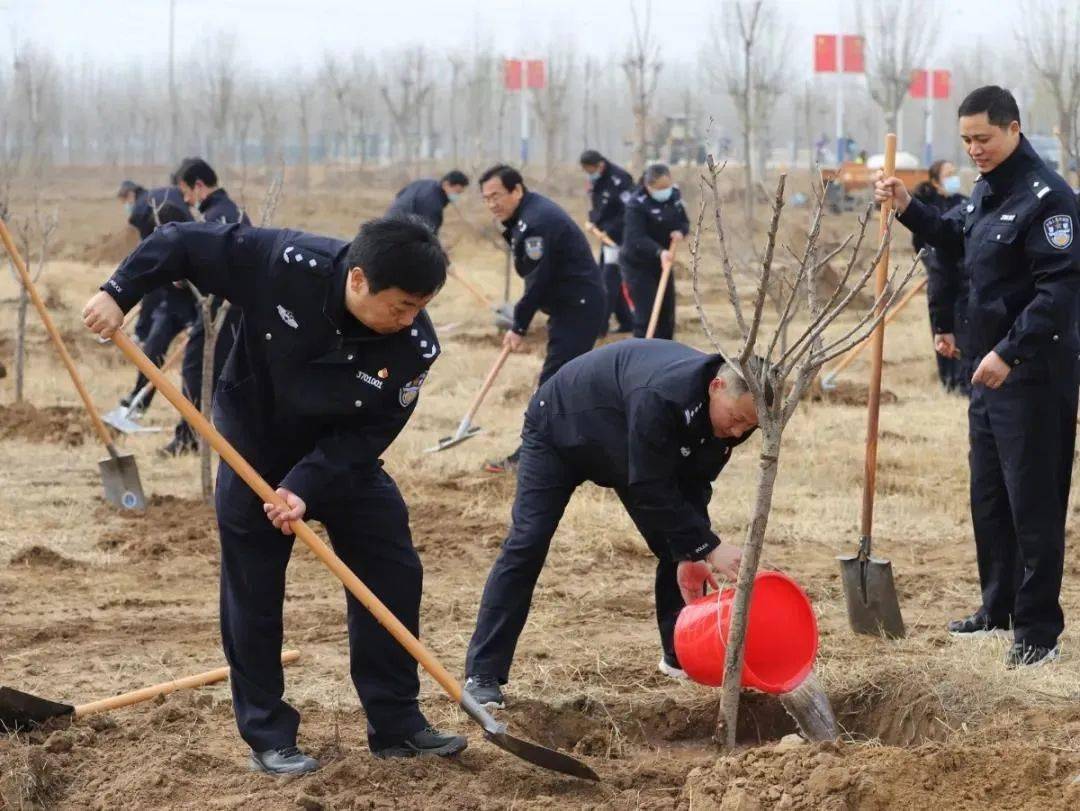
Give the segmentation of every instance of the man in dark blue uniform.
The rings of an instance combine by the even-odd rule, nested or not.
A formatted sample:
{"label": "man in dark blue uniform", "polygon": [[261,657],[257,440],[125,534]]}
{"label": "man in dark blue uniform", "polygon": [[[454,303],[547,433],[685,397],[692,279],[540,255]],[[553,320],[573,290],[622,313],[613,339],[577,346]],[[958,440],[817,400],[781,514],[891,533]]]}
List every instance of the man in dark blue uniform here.
{"label": "man in dark blue uniform", "polygon": [[[216,171],[202,158],[186,158],[176,172],[179,189],[187,205],[196,210],[203,221],[214,223],[240,223],[250,225],[250,219],[231,199],[224,188],[220,187]],[[201,308],[197,306],[195,320],[185,350],[182,365],[182,378],[184,393],[197,408],[201,406],[203,361],[205,330]],[[242,311],[238,305],[230,304],[216,338],[214,350],[213,378],[211,387],[213,391],[239,331]],[[189,425],[181,418],[175,427],[173,439],[158,452],[162,456],[173,457],[196,451],[198,441]],[[215,303],[213,311],[216,315],[221,305],[220,300]]]}
{"label": "man in dark blue uniform", "polygon": [[[645,337],[659,286],[663,261],[672,261],[671,250],[673,244],[682,241],[689,232],[689,222],[679,190],[675,187],[668,166],[654,163],[646,169],[640,186],[631,197],[626,206],[624,237],[619,259],[624,279],[627,283],[634,314],[634,337]],[[671,339],[674,335],[675,323],[675,294],[674,275],[668,281],[654,337]]]}
{"label": "man in dark blue uniform", "polygon": [[608,304],[608,323],[603,324],[602,335],[607,333],[611,316],[615,317],[617,324],[616,333],[627,333],[633,330],[633,317],[623,290],[623,282],[618,263],[619,247],[622,242],[625,205],[630,198],[634,188],[632,177],[622,168],[608,161],[599,151],[589,149],[581,154],[580,163],[590,182],[590,210],[588,215],[590,223],[613,241],[614,245],[601,245],[601,263]]}
{"label": "man in dark blue uniform", "polygon": [[388,216],[413,214],[421,218],[437,235],[443,222],[443,214],[445,206],[458,200],[469,184],[469,178],[460,170],[454,169],[444,175],[440,180],[424,179],[413,181],[399,191],[387,212]]}
{"label": "man in dark blue uniform", "polygon": [[[221,539],[221,628],[238,726],[256,768],[275,774],[303,773],[319,765],[295,746],[300,714],[283,700],[284,681],[280,659],[286,567],[292,550],[291,520],[310,518],[324,523],[336,553],[414,634],[418,633],[422,567],[411,540],[406,504],[378,458],[408,422],[440,345],[424,308],[444,283],[447,260],[434,234],[418,220],[382,219],[366,223],[352,243],[291,230],[255,229],[238,223],[167,225],[141,244],[84,308],[84,324],[105,337],[122,323],[122,316],[152,287],[183,278],[244,308],[239,337],[221,378],[213,416],[221,432],[266,480],[276,484],[287,509],[263,503],[226,464],[219,467],[215,502]],[[415,662],[353,597],[347,594],[351,676],[367,716],[369,745],[376,756],[451,755],[466,747],[466,739],[432,730],[417,705],[419,684]]]}
{"label": "man in dark blue uniform", "polygon": [[[943,215],[912,199],[898,178],[879,179],[874,197],[895,200],[900,222],[938,248],[963,254],[970,280],[970,344],[975,365],[969,410],[971,506],[983,602],[973,616],[948,624],[953,635],[970,637],[1013,629],[1014,641],[1005,663],[1010,668],[1048,663],[1058,658],[1057,642],[1065,624],[1059,600],[1063,568],[1065,523],[1075,440],[1078,385],[1077,293],[1080,288],[1080,245],[1076,243],[1077,203],[1065,180],[1048,168],[1021,133],[1019,111],[1012,94],[994,85],[974,90],[959,106],[959,127],[962,140],[981,174],[967,205]],[[953,334],[937,336],[941,347],[956,347]]]}
{"label": "man in dark blue uniform", "polygon": [[[593,348],[606,315],[606,296],[601,275],[584,233],[566,212],[551,200],[527,189],[519,171],[501,164],[488,169],[480,178],[481,194],[489,210],[502,224],[504,238],[510,247],[516,271],[525,280],[525,292],[514,307],[512,328],[504,335],[504,345],[515,351],[522,351],[526,334],[538,309],[548,314],[548,339],[547,352],[539,379],[540,386],[569,361]],[[504,460],[487,462],[488,472],[506,472],[517,463],[520,448]]]}
{"label": "man in dark blue uniform", "polygon": [[[169,285],[165,285],[148,293],[144,300],[133,330],[145,353],[159,367],[170,345],[179,333],[190,326],[195,317],[195,303],[190,291]],[[159,225],[169,222],[190,222],[192,218],[177,186],[158,187],[148,190],[126,179],[121,185],[117,195],[123,202],[128,221],[139,233],[140,240],[149,236]],[[148,380],[138,372],[133,390],[121,399],[121,405],[127,407]],[[153,389],[141,402],[141,409],[148,407],[153,397]]]}
{"label": "man in dark blue uniform", "polygon": [[733,447],[746,439],[758,423],[753,400],[735,369],[725,365],[719,355],[708,355],[675,342],[628,340],[601,347],[568,363],[535,393],[526,413],[511,527],[485,587],[467,657],[465,687],[482,705],[503,706],[501,686],[507,682],[516,644],[527,618],[534,587],[541,572],[553,534],[576,487],[586,481],[613,488],[658,561],[655,580],[656,614],[663,652],[659,667],[667,675],[684,678],[674,650],[674,625],[684,602],[701,594],[705,582],[716,587],[712,569],[734,579],[741,556],[740,547],[723,544],[712,531],[707,510],[713,483],[728,461]]}

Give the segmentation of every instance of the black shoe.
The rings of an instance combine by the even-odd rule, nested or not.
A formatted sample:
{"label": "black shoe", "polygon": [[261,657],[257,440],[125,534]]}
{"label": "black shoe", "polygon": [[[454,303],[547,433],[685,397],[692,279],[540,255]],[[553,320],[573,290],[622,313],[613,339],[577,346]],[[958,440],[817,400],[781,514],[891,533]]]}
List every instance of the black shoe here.
{"label": "black shoe", "polygon": [[262,752],[251,751],[251,770],[276,775],[295,775],[308,773],[316,770],[321,766],[317,760],[305,754],[296,745],[284,748],[272,749]]}
{"label": "black shoe", "polygon": [[991,622],[988,616],[979,612],[960,620],[949,621],[947,628],[950,635],[960,638],[974,639],[992,636],[1006,636],[1010,634],[1009,628],[1005,625],[1001,625]]}
{"label": "black shoe", "polygon": [[126,408],[129,407],[134,398],[134,394],[129,394],[124,396],[120,399],[119,403],[122,408]]}
{"label": "black shoe", "polygon": [[463,736],[441,732],[433,727],[427,727],[399,743],[371,751],[376,758],[400,758],[420,756],[435,756],[448,757],[459,753],[467,747],[467,739]]}
{"label": "black shoe", "polygon": [[463,688],[478,703],[482,706],[489,709],[504,709],[505,701],[498,678],[490,676],[477,675],[468,677]]}
{"label": "black shoe", "polygon": [[173,458],[197,452],[199,444],[180,440],[175,438],[156,452],[158,456],[164,458]]}
{"label": "black shoe", "polygon": [[1011,670],[1023,667],[1031,667],[1040,666],[1052,663],[1060,658],[1060,651],[1057,646],[1047,647],[1020,642],[1015,642],[1006,655],[1005,662],[1006,668]]}

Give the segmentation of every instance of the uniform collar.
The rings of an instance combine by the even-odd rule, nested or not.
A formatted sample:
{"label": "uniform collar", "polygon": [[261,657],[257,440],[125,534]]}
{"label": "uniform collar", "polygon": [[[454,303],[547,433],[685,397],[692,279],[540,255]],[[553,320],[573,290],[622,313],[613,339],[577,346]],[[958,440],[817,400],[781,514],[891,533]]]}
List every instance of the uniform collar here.
{"label": "uniform collar", "polygon": [[205,213],[205,211],[220,200],[227,196],[223,188],[217,188],[201,201],[198,205],[198,209],[201,213]]}
{"label": "uniform collar", "polygon": [[1019,143],[1014,152],[993,170],[982,175],[994,193],[1003,192],[1009,190],[1020,176],[1031,170],[1040,160],[1037,153],[1021,132]]}
{"label": "uniform collar", "polygon": [[507,220],[502,221],[503,228],[507,230],[512,229],[522,216],[522,212],[528,202],[534,197],[534,193],[526,190],[518,206]]}

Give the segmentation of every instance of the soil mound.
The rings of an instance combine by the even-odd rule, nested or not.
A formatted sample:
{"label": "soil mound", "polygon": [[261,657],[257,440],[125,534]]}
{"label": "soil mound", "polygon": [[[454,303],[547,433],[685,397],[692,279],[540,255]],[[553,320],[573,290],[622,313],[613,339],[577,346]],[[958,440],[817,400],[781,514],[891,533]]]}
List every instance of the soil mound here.
{"label": "soil mound", "polygon": [[21,550],[10,559],[10,566],[24,566],[41,569],[66,569],[80,565],[75,561],[67,558],[47,547],[39,545],[34,545]]}
{"label": "soil mound", "polygon": [[105,505],[99,505],[97,512],[104,525],[96,545],[102,550],[119,552],[131,560],[158,560],[183,555],[212,556],[217,554],[218,535],[214,508],[198,499],[189,499],[168,495],[155,495],[148,498],[146,510],[117,513]]}
{"label": "soil mound", "polygon": [[[869,395],[869,385],[857,382],[841,380],[835,382],[835,388],[826,390],[819,386],[815,386],[811,395],[811,401],[816,402],[833,403],[843,405],[866,407]],[[882,389],[880,396],[880,404],[894,404],[900,401],[895,393],[887,389]]]}
{"label": "soil mound", "polygon": [[39,408],[25,402],[5,406],[0,404],[0,439],[20,439],[33,442],[57,443],[72,447],[80,445],[92,434],[92,428],[88,417],[82,408],[63,406],[50,406]]}
{"label": "soil mound", "polygon": [[115,265],[122,261],[138,244],[137,234],[133,228],[125,227],[121,230],[105,234],[85,247],[78,259],[93,264],[108,264]]}

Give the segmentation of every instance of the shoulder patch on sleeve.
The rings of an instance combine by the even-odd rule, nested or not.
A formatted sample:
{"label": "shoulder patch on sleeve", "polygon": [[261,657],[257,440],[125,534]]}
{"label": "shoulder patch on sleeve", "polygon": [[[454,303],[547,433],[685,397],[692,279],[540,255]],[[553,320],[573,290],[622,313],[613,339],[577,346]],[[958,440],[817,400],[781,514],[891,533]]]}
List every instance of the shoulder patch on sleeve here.
{"label": "shoulder patch on sleeve", "polygon": [[1050,245],[1056,249],[1065,250],[1070,246],[1073,240],[1073,233],[1074,229],[1072,217],[1066,214],[1059,214],[1047,218],[1043,224],[1044,233]]}
{"label": "shoulder patch on sleeve", "polygon": [[325,276],[333,271],[336,245],[332,243],[337,241],[301,232],[289,232],[281,242],[277,259],[284,264],[304,269]]}
{"label": "shoulder patch on sleeve", "polygon": [[533,261],[539,261],[544,256],[544,240],[542,236],[531,236],[525,238],[524,247],[525,253],[528,258]]}

